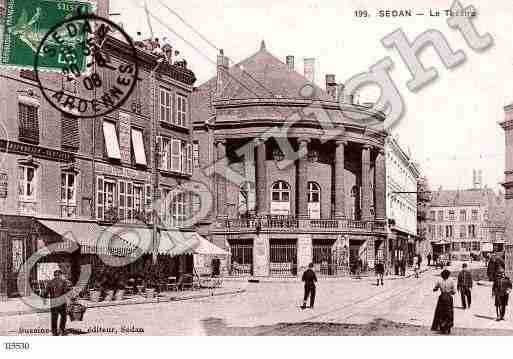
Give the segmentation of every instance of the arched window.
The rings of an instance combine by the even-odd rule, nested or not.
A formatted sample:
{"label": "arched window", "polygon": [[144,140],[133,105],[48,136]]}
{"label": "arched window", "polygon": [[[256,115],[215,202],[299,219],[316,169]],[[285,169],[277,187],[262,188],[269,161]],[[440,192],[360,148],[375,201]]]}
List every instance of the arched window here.
{"label": "arched window", "polygon": [[272,185],[271,190],[271,206],[270,211],[272,215],[290,215],[290,187],[288,183],[283,181],[277,181]]}
{"label": "arched window", "polygon": [[316,203],[320,202],[320,192],[321,194],[320,186],[315,182],[308,182],[308,202],[311,203]]}
{"label": "arched window", "polygon": [[320,199],[321,193],[321,189],[318,183],[314,182],[308,182],[307,187],[308,191],[307,195],[308,199],[308,211],[310,219],[321,219]]}
{"label": "arched window", "polygon": [[277,181],[279,182],[275,182],[272,186],[272,201],[275,202],[289,202],[290,200],[290,188],[288,183],[283,181]]}

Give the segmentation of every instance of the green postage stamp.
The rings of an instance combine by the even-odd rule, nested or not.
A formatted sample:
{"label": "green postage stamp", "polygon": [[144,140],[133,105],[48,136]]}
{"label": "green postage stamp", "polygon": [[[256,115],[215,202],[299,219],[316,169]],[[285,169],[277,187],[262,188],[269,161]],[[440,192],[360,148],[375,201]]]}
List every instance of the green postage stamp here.
{"label": "green postage stamp", "polygon": [[[35,55],[43,38],[53,26],[77,15],[87,13],[92,13],[93,9],[92,4],[87,2],[50,0],[7,0],[5,17],[0,32],[4,33],[1,40],[1,64],[25,68],[33,68]],[[40,61],[39,67],[57,70],[67,66],[67,62],[59,57],[54,57],[45,61]],[[65,46],[78,47],[82,39],[75,37],[68,41],[64,38]],[[83,68],[86,60],[80,51],[76,53],[80,55],[76,59],[78,67]],[[62,43],[52,43],[52,38],[46,41],[57,47],[62,46]]]}

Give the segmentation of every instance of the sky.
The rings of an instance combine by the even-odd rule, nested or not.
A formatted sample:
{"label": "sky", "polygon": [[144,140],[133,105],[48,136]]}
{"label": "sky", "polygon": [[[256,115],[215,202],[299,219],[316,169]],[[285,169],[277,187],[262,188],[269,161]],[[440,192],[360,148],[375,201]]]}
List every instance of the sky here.
{"label": "sky", "polygon": [[[167,41],[180,51],[198,78],[197,86],[215,75],[217,50],[222,49],[234,64],[257,52],[261,41],[265,39],[267,50],[285,62],[286,55],[294,55],[298,73],[303,71],[303,57],[316,57],[316,82],[323,88],[325,73],[335,73],[338,82],[343,82],[388,56],[395,64],[390,74],[402,97],[406,107],[405,113],[393,131],[403,148],[410,149],[413,158],[418,162],[432,189],[463,189],[471,187],[473,169],[483,170],[483,183],[497,190],[504,179],[505,150],[504,133],[498,123],[504,120],[504,106],[513,102],[513,47],[511,41],[513,2],[481,0],[460,1],[464,7],[474,5],[479,15],[472,21],[480,34],[489,33],[495,42],[488,50],[478,53],[468,46],[460,32],[449,28],[446,15],[437,17],[425,16],[382,18],[377,15],[379,10],[410,9],[414,13],[448,9],[453,2],[442,0],[267,0],[251,1],[191,0],[185,1],[147,0],[150,14],[149,25],[143,8],[144,0],[111,0],[111,13],[121,13],[110,18],[116,22],[122,22],[126,31],[135,38],[138,30],[147,38],[152,31],[154,36]],[[432,29],[442,32],[453,51],[462,50],[466,56],[466,62],[452,69],[446,69],[433,49],[427,48],[420,57],[426,68],[433,66],[438,70],[438,78],[413,94],[406,86],[411,77],[397,50],[384,48],[380,39],[398,29],[402,29],[411,42],[422,32]],[[361,102],[375,100],[380,93],[374,88],[363,89],[359,98]],[[365,18],[355,16],[355,10],[366,10],[372,16]]]}

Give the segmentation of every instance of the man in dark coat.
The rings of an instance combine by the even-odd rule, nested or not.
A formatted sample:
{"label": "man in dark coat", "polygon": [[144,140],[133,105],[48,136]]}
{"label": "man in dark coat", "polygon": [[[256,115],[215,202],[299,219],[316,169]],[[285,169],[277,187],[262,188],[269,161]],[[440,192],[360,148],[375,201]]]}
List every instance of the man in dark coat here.
{"label": "man in dark coat", "polygon": [[431,255],[429,252],[427,256],[428,266],[432,265],[431,264]]}
{"label": "man in dark coat", "polygon": [[[51,318],[51,330],[53,335],[56,336],[60,334],[65,336],[65,331],[67,315],[67,308],[64,296],[70,288],[69,283],[62,278],[62,273],[59,269],[54,272],[54,278],[48,284],[45,295],[46,298],[50,298]],[[57,326],[59,317],[60,315],[59,330],[57,330]]]}
{"label": "man in dark coat", "polygon": [[473,285],[473,281],[472,276],[470,272],[467,268],[467,264],[463,263],[462,267],[462,271],[458,274],[457,289],[460,292],[462,305],[463,309],[467,309],[467,303],[469,309],[471,305],[471,290]]}
{"label": "man in dark coat", "polygon": [[382,261],[380,260],[379,260],[375,267],[375,270],[377,278],[377,282],[376,286],[379,286],[381,281],[381,285],[385,285],[383,284],[384,270],[384,265]]}
{"label": "man in dark coat", "polygon": [[312,268],[313,268],[313,263],[310,263],[307,270],[302,274],[302,280],[305,284],[304,285],[304,299],[301,308],[304,309],[306,308],[306,303],[309,296],[310,296],[310,308],[314,307],[315,296],[316,288],[315,284],[317,280],[315,273]]}
{"label": "man in dark coat", "polygon": [[510,279],[504,275],[504,271],[505,270],[501,269],[497,271],[495,280],[492,289],[492,294],[495,298],[495,303],[497,314],[497,321],[504,320],[506,309],[507,304],[508,306],[509,294],[512,289],[512,283]]}
{"label": "man in dark coat", "polygon": [[487,268],[487,275],[490,281],[495,281],[497,272],[504,269],[505,268],[503,260],[495,255],[496,254],[492,254],[489,260]]}

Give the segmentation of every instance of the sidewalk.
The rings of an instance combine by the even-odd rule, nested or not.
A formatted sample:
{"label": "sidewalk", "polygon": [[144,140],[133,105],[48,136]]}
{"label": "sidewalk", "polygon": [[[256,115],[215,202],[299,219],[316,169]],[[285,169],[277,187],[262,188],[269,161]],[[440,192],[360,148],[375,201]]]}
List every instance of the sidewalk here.
{"label": "sidewalk", "polygon": [[[279,277],[265,277],[246,276],[242,277],[225,277],[224,280],[226,282],[243,282],[252,281],[265,283],[272,282],[293,282],[302,280],[299,276]],[[362,274],[358,280],[354,275],[342,276],[325,276],[317,275],[318,281],[341,281],[364,280],[375,282],[377,277],[373,274]],[[410,278],[414,276],[413,270],[407,270],[405,276],[395,275],[385,275],[383,280],[397,280]],[[421,274],[428,271],[433,268],[427,266],[420,269],[419,273]]]}
{"label": "sidewalk", "polygon": [[[148,299],[140,295],[129,296],[121,301],[94,302],[84,299],[79,299],[79,303],[83,304],[88,308],[94,308],[129,305],[156,303],[190,300],[218,296],[243,293],[246,290],[240,286],[236,286],[229,284],[221,288],[211,289],[206,288],[188,291],[176,292],[168,292],[162,293],[152,299]],[[51,310],[48,308],[40,309],[44,306],[42,300],[39,301],[40,305],[36,308],[32,307],[24,302],[22,298],[11,298],[6,301],[0,303],[0,317],[13,316],[37,313],[45,313]]]}

